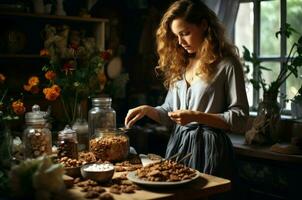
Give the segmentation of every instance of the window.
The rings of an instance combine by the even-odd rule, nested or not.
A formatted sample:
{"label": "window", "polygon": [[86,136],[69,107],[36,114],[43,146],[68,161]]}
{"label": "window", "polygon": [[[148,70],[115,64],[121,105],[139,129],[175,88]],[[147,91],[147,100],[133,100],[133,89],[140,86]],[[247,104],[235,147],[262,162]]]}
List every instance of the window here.
{"label": "window", "polygon": [[[235,44],[239,49],[241,56],[243,52],[243,46],[246,46],[250,51],[255,53],[262,62],[262,65],[271,69],[273,71],[263,71],[263,76],[268,83],[274,80],[278,74],[282,66],[281,61],[285,59],[294,41],[297,41],[298,37],[302,32],[301,19],[302,21],[302,0],[241,0],[235,26]],[[279,101],[285,113],[290,110],[290,101],[286,101],[286,99],[290,99],[295,95],[302,84],[302,77],[297,78],[291,75],[280,89],[280,97]],[[258,91],[254,90],[251,84],[247,82],[246,85],[249,104],[252,110],[256,109],[260,99],[262,96],[262,91]],[[287,22],[300,33],[298,34],[293,34],[289,40],[284,36],[275,37],[275,33],[279,31],[280,27],[284,27]],[[259,72],[250,65],[250,72],[246,73],[247,78],[255,77],[256,79]],[[298,74],[302,75],[302,70],[301,68]]]}

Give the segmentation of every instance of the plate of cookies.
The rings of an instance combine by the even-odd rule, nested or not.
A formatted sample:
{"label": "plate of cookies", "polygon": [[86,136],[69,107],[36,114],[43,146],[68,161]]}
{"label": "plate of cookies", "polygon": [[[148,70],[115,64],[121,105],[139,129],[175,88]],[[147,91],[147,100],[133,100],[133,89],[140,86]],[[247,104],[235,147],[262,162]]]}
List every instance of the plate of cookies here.
{"label": "plate of cookies", "polygon": [[194,169],[185,166],[185,165],[169,160],[161,160],[163,161],[153,163],[136,170],[137,171],[128,172],[127,178],[131,181],[135,183],[147,186],[163,187],[170,186],[174,186],[188,183],[200,177],[200,172]]}

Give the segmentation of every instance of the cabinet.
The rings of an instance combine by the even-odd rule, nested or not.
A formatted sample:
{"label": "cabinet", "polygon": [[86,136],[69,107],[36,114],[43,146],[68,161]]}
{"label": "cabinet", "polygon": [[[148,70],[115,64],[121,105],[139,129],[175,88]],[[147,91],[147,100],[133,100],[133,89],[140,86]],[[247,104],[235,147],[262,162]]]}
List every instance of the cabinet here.
{"label": "cabinet", "polygon": [[99,18],[88,18],[69,16],[43,15],[23,13],[0,12],[0,20],[2,27],[1,35],[0,54],[0,58],[20,58],[24,59],[29,58],[39,58],[39,52],[43,47],[43,29],[46,24],[57,25],[67,25],[76,30],[79,29],[85,30],[87,35],[95,37],[97,45],[101,50],[105,50],[106,36],[106,28],[108,20]]}
{"label": "cabinet", "polygon": [[28,77],[34,74],[41,75],[41,68],[45,62],[45,58],[39,55],[40,50],[44,47],[44,30],[46,23],[55,26],[67,25],[70,30],[80,30],[85,33],[85,37],[95,37],[97,46],[101,51],[106,48],[109,35],[108,29],[109,25],[109,19],[68,16],[45,15],[25,13],[3,12],[0,11],[0,20],[1,24],[0,37],[0,72],[5,74],[10,87],[10,92],[18,92],[22,91],[23,85],[27,80]]}

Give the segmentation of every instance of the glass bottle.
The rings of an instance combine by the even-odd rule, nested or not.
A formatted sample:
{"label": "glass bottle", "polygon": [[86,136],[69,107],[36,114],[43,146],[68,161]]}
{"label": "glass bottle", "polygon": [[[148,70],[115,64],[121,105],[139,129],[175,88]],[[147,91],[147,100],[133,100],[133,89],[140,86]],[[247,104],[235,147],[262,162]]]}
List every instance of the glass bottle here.
{"label": "glass bottle", "polygon": [[97,134],[99,132],[111,130],[116,129],[116,113],[114,109],[111,106],[112,99],[109,97],[97,97],[92,99],[92,109],[89,110],[88,117],[88,125],[90,137]]}
{"label": "glass bottle", "polygon": [[88,124],[87,120],[84,118],[81,106],[80,104],[78,107],[78,115],[75,122],[73,123],[72,128],[72,129],[76,131],[78,143],[78,151],[88,151],[89,149],[89,139]]}
{"label": "glass bottle", "polygon": [[74,159],[78,159],[78,144],[76,131],[70,128],[69,125],[65,125],[67,126],[63,130],[58,133],[58,156],[59,158],[64,157],[68,157]]}
{"label": "glass bottle", "polygon": [[47,121],[44,117],[48,114],[44,111],[40,111],[40,109],[39,105],[33,105],[32,108],[32,112],[27,112],[25,116],[26,128],[24,131],[23,135],[23,139],[25,148],[24,150],[25,158],[35,158],[44,155],[50,155],[52,152],[52,139],[51,132],[47,126]]}

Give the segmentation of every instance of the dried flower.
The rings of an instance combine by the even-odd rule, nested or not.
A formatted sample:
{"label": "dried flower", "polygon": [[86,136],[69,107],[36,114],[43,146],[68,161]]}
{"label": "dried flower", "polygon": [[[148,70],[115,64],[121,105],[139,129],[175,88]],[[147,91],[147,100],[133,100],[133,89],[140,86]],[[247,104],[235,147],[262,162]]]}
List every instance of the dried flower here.
{"label": "dried flower", "polygon": [[14,98],[7,98],[8,90],[5,84],[6,77],[1,73],[0,74],[0,110],[2,113],[2,118],[6,120],[16,119],[20,118],[17,116],[23,115],[25,112],[25,107],[23,102],[21,98],[17,99],[19,100],[14,101]]}

